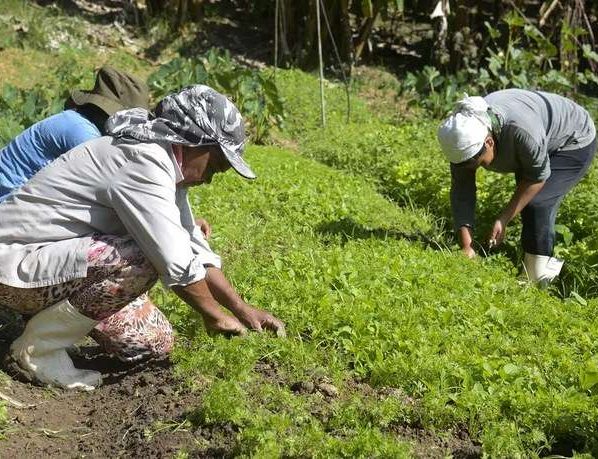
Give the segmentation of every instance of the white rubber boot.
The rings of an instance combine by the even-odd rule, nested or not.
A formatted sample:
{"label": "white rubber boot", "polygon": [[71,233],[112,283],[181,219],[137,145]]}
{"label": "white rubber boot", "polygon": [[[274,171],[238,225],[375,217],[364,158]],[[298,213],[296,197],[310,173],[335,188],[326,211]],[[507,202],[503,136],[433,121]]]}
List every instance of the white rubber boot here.
{"label": "white rubber boot", "polygon": [[80,370],[75,368],[71,359],[67,354],[66,349],[87,335],[98,322],[86,317],[77,311],[67,300],[63,300],[48,308],[41,311],[29,320],[22,335],[13,342],[10,348],[10,355],[22,370],[41,383],[48,384],[68,389],[92,390],[101,384],[101,373],[89,370]]}
{"label": "white rubber boot", "polygon": [[564,262],[553,257],[526,253],[524,255],[524,266],[529,280],[538,283],[540,286],[545,287],[555,279],[559,274],[562,268]]}

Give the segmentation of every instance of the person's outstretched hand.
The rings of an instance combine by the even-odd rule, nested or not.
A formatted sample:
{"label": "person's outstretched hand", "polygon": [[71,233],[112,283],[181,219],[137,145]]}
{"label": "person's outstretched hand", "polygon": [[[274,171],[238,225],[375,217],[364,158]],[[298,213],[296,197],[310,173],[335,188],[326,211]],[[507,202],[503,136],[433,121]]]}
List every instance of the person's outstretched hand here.
{"label": "person's outstretched hand", "polygon": [[206,240],[210,238],[212,231],[211,227],[207,221],[207,220],[201,218],[197,218],[195,221],[196,226],[198,226],[204,235]]}
{"label": "person's outstretched hand", "polygon": [[204,323],[208,334],[216,334],[218,333],[226,335],[247,335],[247,328],[236,318],[230,315],[222,314],[223,315],[217,318],[204,316]]}
{"label": "person's outstretched hand", "polygon": [[264,330],[270,330],[280,337],[285,337],[286,333],[284,323],[266,311],[255,308],[249,305],[247,305],[240,310],[235,312],[236,315],[241,322],[251,330],[261,332]]}
{"label": "person's outstretched hand", "polygon": [[499,218],[495,222],[491,231],[488,237],[488,243],[490,248],[500,245],[503,241],[505,237],[507,224],[503,220]]}
{"label": "person's outstretched hand", "polygon": [[461,250],[462,252],[467,258],[472,259],[476,257],[476,253],[474,249],[470,246],[469,245],[464,247]]}

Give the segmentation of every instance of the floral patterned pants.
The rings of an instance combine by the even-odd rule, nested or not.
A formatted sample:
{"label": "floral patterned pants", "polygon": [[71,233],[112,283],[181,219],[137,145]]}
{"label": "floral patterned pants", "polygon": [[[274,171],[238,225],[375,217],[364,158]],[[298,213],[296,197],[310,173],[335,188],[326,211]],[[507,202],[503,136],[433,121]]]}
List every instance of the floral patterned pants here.
{"label": "floral patterned pants", "polygon": [[0,307],[7,307],[26,316],[31,316],[59,301],[66,299],[85,316],[100,321],[90,334],[107,352],[115,355],[123,361],[134,361],[149,357],[166,355],[171,349],[174,340],[172,327],[166,318],[150,300],[146,293],[157,280],[157,274],[152,266],[132,239],[107,235],[95,235],[87,253],[88,269],[86,278],[77,279],[56,285],[36,288],[18,288],[0,284]]}

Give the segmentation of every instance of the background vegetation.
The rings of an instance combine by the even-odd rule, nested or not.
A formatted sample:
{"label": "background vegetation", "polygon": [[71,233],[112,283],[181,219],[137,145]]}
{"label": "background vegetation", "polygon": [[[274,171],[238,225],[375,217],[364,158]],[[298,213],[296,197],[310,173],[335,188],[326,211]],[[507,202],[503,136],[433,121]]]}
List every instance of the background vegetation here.
{"label": "background vegetation", "polygon": [[[176,327],[179,337],[174,359],[181,381],[202,394],[202,404],[188,409],[187,424],[237,432],[233,454],[246,456],[403,457],[415,454],[415,444],[405,432],[428,432],[436,438],[468,438],[470,450],[447,448],[447,452],[496,457],[598,454],[598,360],[596,310],[598,243],[595,227],[598,211],[596,166],[563,205],[558,252],[568,262],[559,291],[544,292],[518,282],[518,227],[512,226],[505,248],[470,262],[454,252],[448,212],[448,174],[434,137],[438,119],[465,88],[483,92],[500,87],[529,85],[567,92],[593,108],[591,67],[595,49],[584,47],[588,31],[574,39],[579,63],[572,72],[563,67],[562,53],[545,51],[563,46],[524,10],[505,8],[485,29],[484,38],[494,40],[476,60],[399,69],[394,73],[371,67],[353,67],[350,86],[351,112],[347,120],[345,86],[333,78],[336,68],[326,69],[331,78],[325,82],[327,126],[321,129],[317,77],[298,69],[273,69],[233,50],[226,52],[198,39],[198,29],[217,22],[228,4],[259,19],[274,2],[161,2],[148,2],[147,11],[116,8],[117,21],[140,22],[130,36],[100,24],[91,39],[79,14],[64,15],[62,2],[44,8],[28,2],[9,0],[0,5],[0,22],[6,26],[0,37],[0,136],[4,143],[33,122],[59,110],[69,87],[92,87],[93,70],[105,61],[148,78],[155,99],[185,84],[207,83],[232,96],[248,117],[254,142],[247,154],[260,179],[246,183],[231,173],[192,193],[192,204],[197,214],[206,217],[214,227],[213,246],[224,257],[226,273],[249,301],[270,310],[288,323],[288,339],[257,335],[235,340],[205,335],[200,319],[170,293],[157,286],[151,294]],[[370,17],[351,3],[349,13],[351,31],[372,16],[371,52],[362,51],[362,59],[378,60],[377,40],[401,18],[426,16],[430,4],[404,1],[385,6],[374,1]],[[479,241],[511,189],[509,178],[480,174]],[[152,15],[185,5],[189,8],[183,17]],[[201,22],[187,25],[198,5]],[[0,406],[0,432],[6,412]],[[304,64],[290,55],[286,62]]]}

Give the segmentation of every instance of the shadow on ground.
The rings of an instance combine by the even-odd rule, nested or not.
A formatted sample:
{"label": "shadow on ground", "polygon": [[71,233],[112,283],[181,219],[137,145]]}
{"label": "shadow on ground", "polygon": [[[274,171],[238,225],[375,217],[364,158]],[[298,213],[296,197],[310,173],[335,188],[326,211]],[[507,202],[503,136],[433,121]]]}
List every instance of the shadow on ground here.
{"label": "shadow on ground", "polygon": [[420,243],[435,250],[447,250],[446,246],[441,240],[437,240],[421,232],[414,232],[410,233],[390,228],[370,228],[356,222],[350,218],[344,218],[336,221],[322,223],[316,227],[316,232],[325,238],[332,236],[339,236],[343,244],[351,240],[365,239],[369,239],[373,238],[385,240],[390,239],[401,239],[416,243]]}

